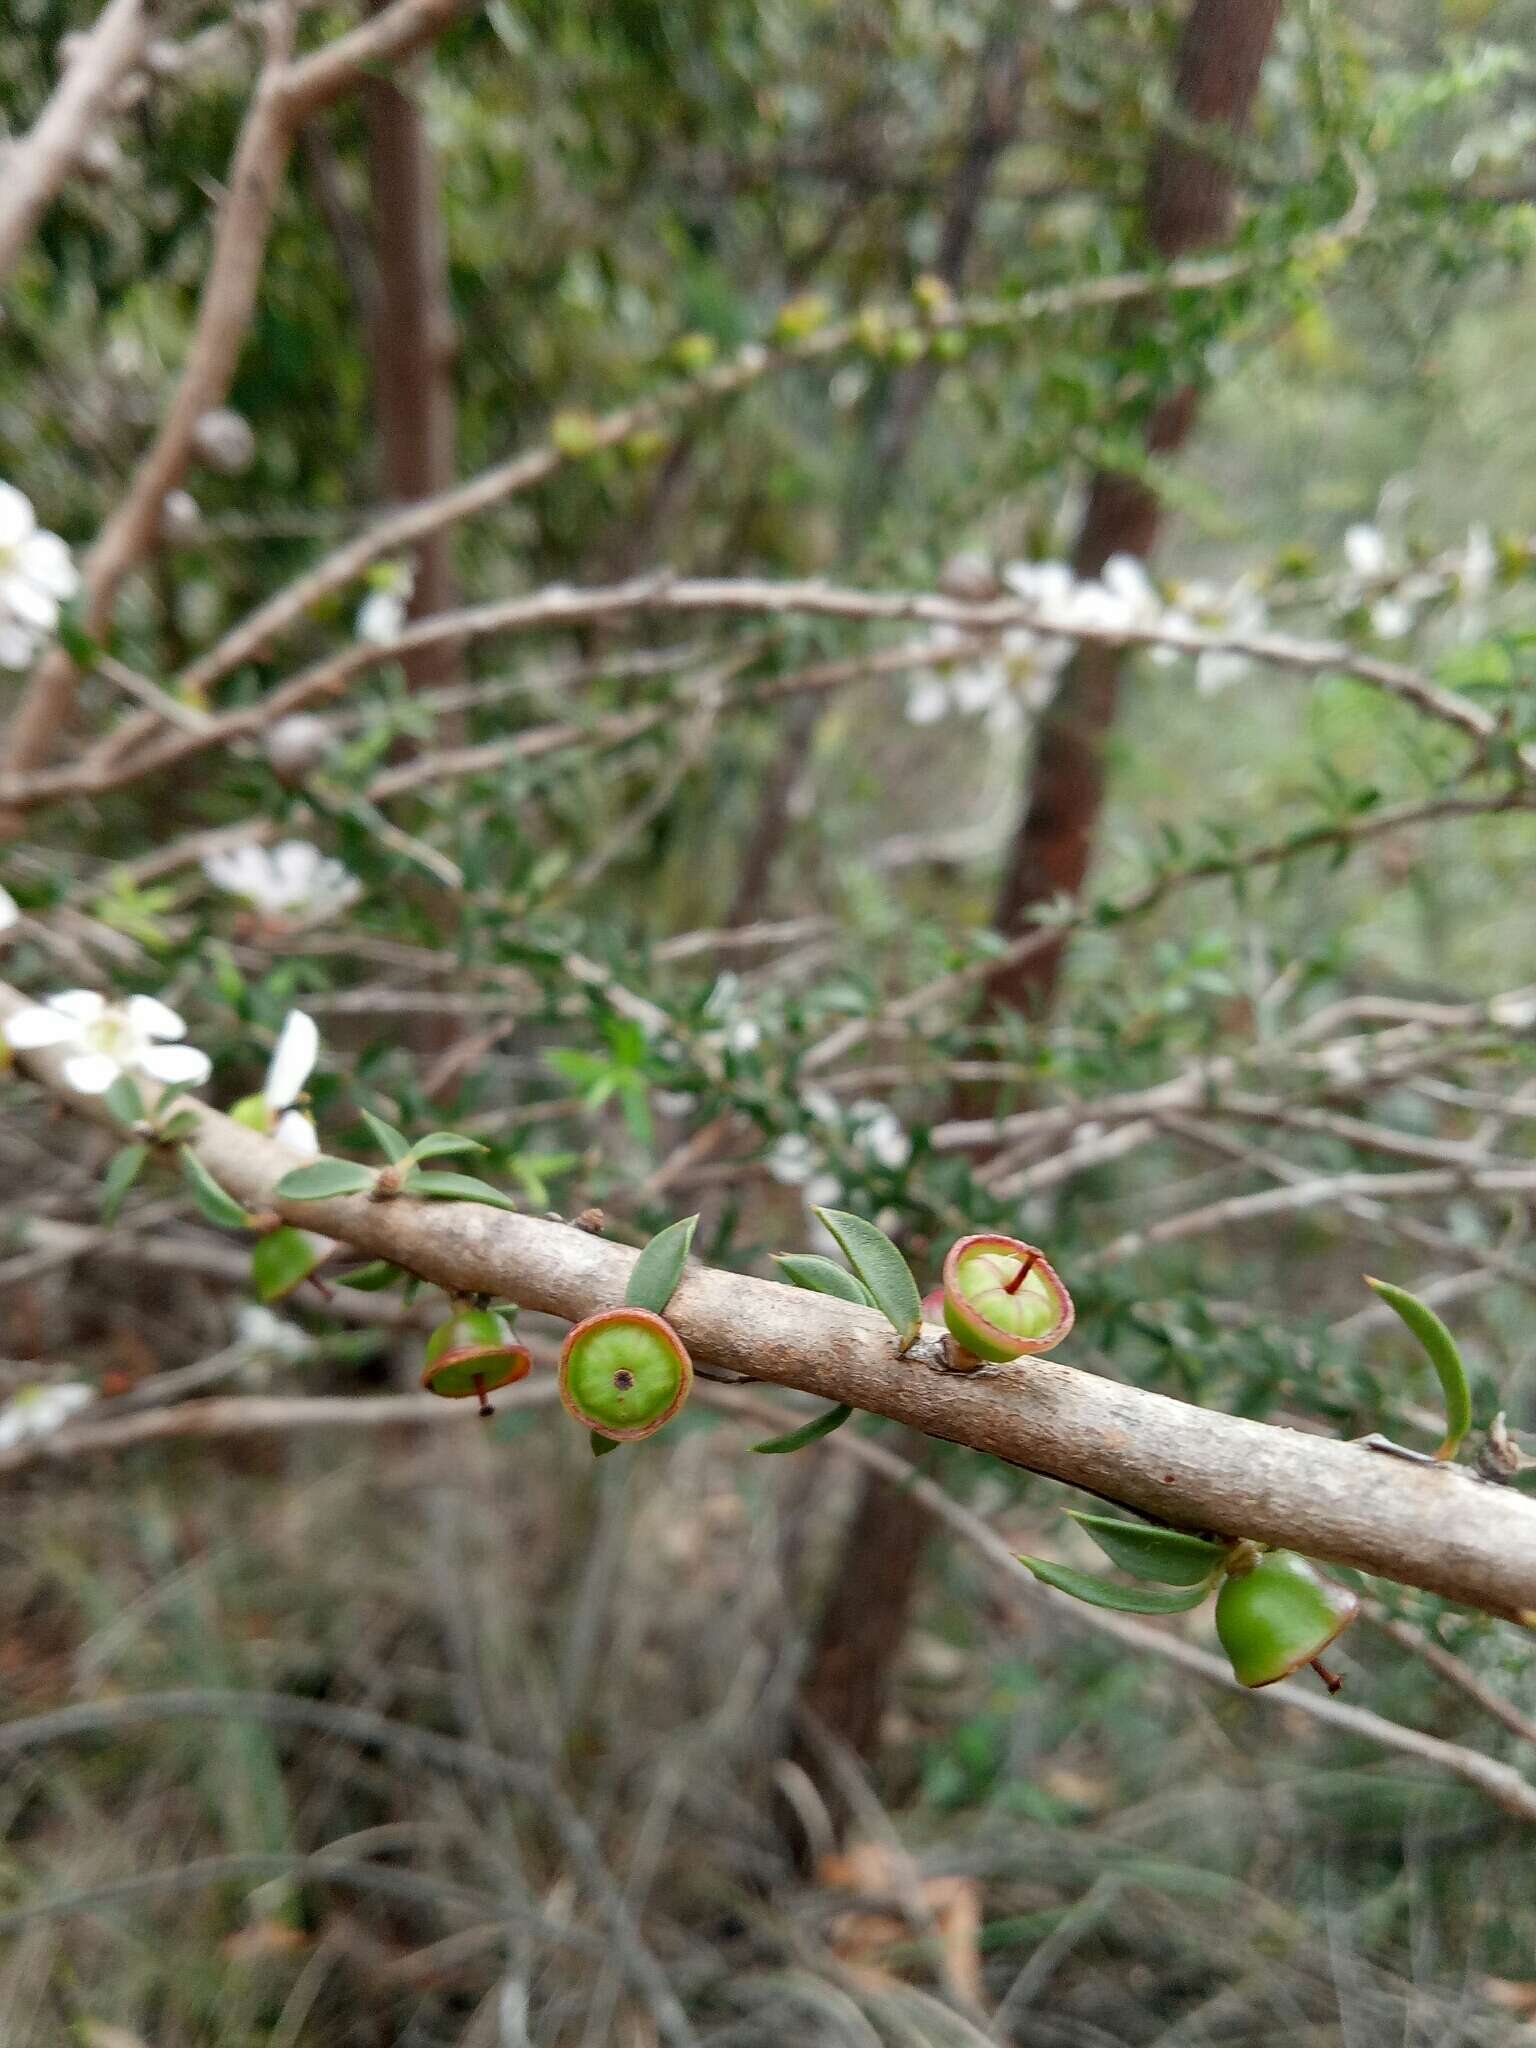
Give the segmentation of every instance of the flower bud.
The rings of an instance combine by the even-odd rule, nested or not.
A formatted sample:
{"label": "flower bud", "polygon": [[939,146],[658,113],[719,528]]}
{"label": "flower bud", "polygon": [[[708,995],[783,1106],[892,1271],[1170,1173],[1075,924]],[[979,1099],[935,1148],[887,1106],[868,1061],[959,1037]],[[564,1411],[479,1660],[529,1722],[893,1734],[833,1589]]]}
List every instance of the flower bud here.
{"label": "flower bud", "polygon": [[673,1418],[688,1397],[693,1377],[690,1357],[679,1336],[661,1316],[640,1308],[624,1307],[590,1316],[570,1330],[562,1350],[559,1369],[561,1398],[569,1414],[594,1433],[621,1442],[649,1437]]}
{"label": "flower bud", "polygon": [[1072,1327],[1076,1313],[1067,1288],[1037,1248],[1003,1235],[981,1234],[962,1238],[951,1248],[943,1267],[943,1317],[952,1338],[963,1351],[984,1362],[1004,1363],[1024,1355],[1048,1352],[1064,1339]]}
{"label": "flower bud", "polygon": [[291,786],[302,781],[325,759],[333,746],[332,734],[324,719],[310,713],[294,713],[275,722],[267,734],[265,750],[268,762],[280,781]]}
{"label": "flower bud", "polygon": [[192,432],[192,449],[196,458],[219,473],[230,476],[240,475],[250,468],[256,457],[256,441],[253,429],[241,413],[228,406],[212,409],[198,418]]}
{"label": "flower bud", "polygon": [[1240,1683],[1256,1689],[1279,1681],[1312,1662],[1357,1617],[1360,1602],[1352,1591],[1327,1578],[1307,1559],[1294,1552],[1278,1550],[1261,1553],[1246,1571],[1240,1554],[1237,1569],[1223,1581],[1214,1611],[1218,1636]]}
{"label": "flower bud", "polygon": [[508,1320],[497,1311],[464,1307],[440,1324],[428,1340],[422,1386],[429,1392],[450,1399],[478,1397],[482,1416],[492,1413],[487,1397],[490,1392],[528,1376],[533,1361],[527,1349],[515,1342]]}

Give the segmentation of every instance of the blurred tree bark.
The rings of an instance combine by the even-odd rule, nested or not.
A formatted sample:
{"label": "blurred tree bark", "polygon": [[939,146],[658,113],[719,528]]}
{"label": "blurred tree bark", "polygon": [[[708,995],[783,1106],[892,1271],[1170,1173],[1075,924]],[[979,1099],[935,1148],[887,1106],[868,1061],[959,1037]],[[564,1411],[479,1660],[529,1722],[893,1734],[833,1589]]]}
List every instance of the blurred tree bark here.
{"label": "blurred tree bark", "polygon": [[[925,1536],[923,1512],[906,1492],[873,1475],[866,1479],[840,1554],[802,1693],[802,1704],[833,1736],[867,1763],[878,1754],[881,1719],[910,1622]],[[1231,226],[1236,187],[1229,155],[1188,138],[1189,129],[1217,127],[1233,137],[1246,125],[1278,14],[1280,0],[1196,0],[1181,35],[1173,90],[1179,128],[1163,132],[1152,153],[1144,200],[1146,237],[1168,259],[1224,239]],[[1002,931],[1019,930],[1032,907],[1064,890],[1076,892],[1086,872],[1103,799],[1105,746],[1114,718],[1124,657],[1117,648],[1083,647],[1064,674],[1059,694],[1039,726],[1018,829],[995,920]],[[1161,517],[1160,501],[1140,479],[1101,472],[1093,480],[1073,560],[1078,575],[1095,576],[1116,552],[1146,558],[1156,541]],[[1064,940],[991,984],[988,1001],[1043,1013],[1056,988]],[[1157,406],[1146,433],[1149,452],[1166,455],[1184,444],[1196,418],[1198,393],[1189,385]],[[898,463],[910,445],[926,390],[890,408],[884,437]],[[796,1759],[814,1772],[838,1814],[836,1797],[808,1749]],[[1140,312],[1121,322],[1128,339]]]}
{"label": "blurred tree bark", "polygon": [[[1181,132],[1165,134],[1153,153],[1145,195],[1146,237],[1159,254],[1170,260],[1226,238],[1232,223],[1236,183],[1229,153],[1188,138],[1190,125],[1237,136],[1246,125],[1279,12],[1279,0],[1195,0],[1181,39],[1174,91]],[[1021,811],[993,922],[998,930],[1013,935],[1025,927],[1033,910],[1062,893],[1077,894],[1089,869],[1104,795],[1106,744],[1116,718],[1125,654],[1114,647],[1082,647],[1064,674],[1057,695],[1038,725]],[[1145,481],[1103,471],[1094,477],[1072,562],[1078,576],[1094,577],[1117,552],[1147,559],[1158,539],[1163,507]],[[1065,934],[1023,962],[998,971],[988,985],[988,1004],[1044,1016],[1054,996],[1066,944]],[[1185,444],[1197,417],[1199,391],[1191,384],[1169,395],[1154,410],[1145,435],[1149,454],[1166,457]],[[1121,332],[1127,339],[1147,314],[1141,308],[1122,317]]]}
{"label": "blurred tree bark", "polygon": [[[391,502],[409,502],[446,488],[456,480],[457,428],[453,373],[457,342],[448,285],[447,259],[435,160],[413,89],[418,73],[397,84],[396,77],[370,77],[364,88],[374,283],[369,309],[370,349],[384,491]],[[458,601],[449,531],[425,539],[416,552],[409,615],[414,618],[450,609]],[[412,689],[440,684],[457,672],[459,648],[446,643],[408,655],[403,663]],[[385,0],[372,0],[377,14]]]}

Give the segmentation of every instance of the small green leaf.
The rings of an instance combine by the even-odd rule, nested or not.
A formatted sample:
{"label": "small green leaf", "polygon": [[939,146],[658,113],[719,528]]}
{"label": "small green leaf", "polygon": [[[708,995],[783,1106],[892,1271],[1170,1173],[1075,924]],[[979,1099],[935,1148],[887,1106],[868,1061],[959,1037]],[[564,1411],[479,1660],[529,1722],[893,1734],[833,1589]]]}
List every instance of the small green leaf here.
{"label": "small green leaf", "polygon": [[328,1256],[328,1248],[325,1243],[292,1226],[283,1226],[259,1239],[252,1256],[252,1281],[259,1300],[267,1305],[290,1295]]}
{"label": "small green leaf", "polygon": [[897,1331],[903,1351],[915,1341],[922,1327],[921,1300],[917,1285],[905,1258],[885,1233],[869,1221],[851,1213],[817,1207],[813,1212],[831,1233],[876,1306]]}
{"label": "small green leaf", "polygon": [[794,1452],[832,1433],[849,1419],[854,1410],[847,1404],[838,1404],[791,1433],[753,1445],[752,1451],[759,1454],[772,1455]]}
{"label": "small green leaf", "polygon": [[188,1111],[179,1112],[167,1122],[160,1119],[157,1104],[156,1134],[159,1141],[180,1143],[194,1136],[199,1128],[199,1119]]}
{"label": "small green leaf", "polygon": [[594,1432],[589,1435],[590,1454],[595,1458],[601,1458],[621,1448],[621,1440],[600,1435]]}
{"label": "small green leaf", "polygon": [[362,1193],[372,1188],[376,1177],[373,1171],[358,1163],[331,1157],[322,1157],[309,1164],[291,1170],[277,1183],[274,1193],[280,1200],[309,1201]]}
{"label": "small green leaf", "polygon": [[126,1196],[150,1155],[151,1148],[147,1144],[133,1143],[122,1148],[115,1154],[105,1170],[101,1199],[101,1215],[104,1222],[111,1223],[117,1219]]}
{"label": "small green leaf", "polygon": [[1440,1381],[1446,1413],[1446,1434],[1433,1455],[1440,1460],[1452,1459],[1472,1424],[1471,1389],[1458,1348],[1447,1327],[1429,1306],[1405,1290],[1366,1275],[1366,1284],[1396,1312],[1424,1349]]}
{"label": "small green leaf", "polygon": [[120,1073],[105,1092],[103,1099],[107,1108],[113,1116],[125,1125],[132,1126],[142,1121],[145,1115],[145,1108],[141,1092],[132,1077],[126,1073]]}
{"label": "small green leaf", "polygon": [[1177,1586],[1204,1585],[1228,1554],[1228,1546],[1180,1532],[1096,1514],[1069,1510],[1070,1514],[1117,1566],[1139,1579]]}
{"label": "small green leaf", "polygon": [[395,1127],[362,1107],[359,1114],[390,1163],[398,1164],[410,1157],[410,1145],[404,1134]]}
{"label": "small green leaf", "polygon": [[516,1213],[517,1204],[508,1196],[473,1177],[453,1172],[422,1172],[413,1170],[403,1184],[403,1193],[420,1198],[477,1202]]}
{"label": "small green leaf", "polygon": [[1123,1612],[1143,1614],[1169,1614],[1187,1611],[1200,1604],[1210,1589],[1210,1580],[1193,1587],[1164,1591],[1145,1586],[1121,1586],[1091,1574],[1022,1555],[1019,1560],[1043,1583],[1094,1606]]}
{"label": "small green leaf", "polygon": [[660,1316],[664,1313],[682,1277],[699,1217],[694,1215],[674,1223],[655,1235],[643,1249],[629,1279],[625,1296],[626,1305],[646,1309]]}
{"label": "small green leaf", "polygon": [[381,1292],[391,1287],[405,1277],[401,1269],[388,1261],[380,1259],[365,1265],[352,1272],[337,1276],[340,1283],[354,1290],[366,1292]]}
{"label": "small green leaf", "polygon": [[246,1209],[217,1182],[191,1150],[183,1145],[179,1154],[183,1174],[189,1185],[198,1209],[205,1219],[221,1228],[244,1229],[249,1227],[250,1217]]}
{"label": "small green leaf", "polygon": [[814,1254],[774,1254],[772,1258],[790,1284],[798,1288],[832,1296],[857,1305],[872,1307],[876,1305],[869,1291],[857,1277],[827,1258]]}
{"label": "small green leaf", "polygon": [[442,1131],[428,1134],[411,1146],[405,1157],[415,1164],[429,1159],[470,1154],[485,1154],[489,1148],[472,1138],[451,1132]]}

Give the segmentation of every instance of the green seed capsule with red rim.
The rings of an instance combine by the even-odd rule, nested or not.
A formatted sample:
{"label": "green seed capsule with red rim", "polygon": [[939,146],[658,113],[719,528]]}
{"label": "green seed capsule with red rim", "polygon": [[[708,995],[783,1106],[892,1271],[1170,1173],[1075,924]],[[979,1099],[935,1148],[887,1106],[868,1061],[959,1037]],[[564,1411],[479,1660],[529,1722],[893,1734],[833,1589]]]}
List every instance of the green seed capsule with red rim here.
{"label": "green seed capsule with red rim", "polygon": [[590,1316],[570,1330],[560,1354],[560,1392],[567,1411],[592,1432],[616,1441],[636,1441],[654,1434],[676,1415],[690,1392],[693,1378],[691,1359],[679,1336],[663,1317],[643,1308],[623,1307]]}
{"label": "green seed capsule with red rim", "polygon": [[529,1351],[514,1340],[510,1325],[498,1311],[466,1307],[459,1309],[435,1329],[428,1341],[422,1384],[427,1391],[449,1399],[478,1397],[481,1415],[490,1415],[489,1393],[528,1376],[533,1363]]}
{"label": "green seed capsule with red rim", "polygon": [[958,1240],[943,1262],[943,1318],[953,1340],[963,1351],[984,1362],[1005,1363],[1025,1355],[1049,1352],[1069,1334],[1076,1316],[1068,1289],[1037,1247],[1000,1234],[977,1234]]}

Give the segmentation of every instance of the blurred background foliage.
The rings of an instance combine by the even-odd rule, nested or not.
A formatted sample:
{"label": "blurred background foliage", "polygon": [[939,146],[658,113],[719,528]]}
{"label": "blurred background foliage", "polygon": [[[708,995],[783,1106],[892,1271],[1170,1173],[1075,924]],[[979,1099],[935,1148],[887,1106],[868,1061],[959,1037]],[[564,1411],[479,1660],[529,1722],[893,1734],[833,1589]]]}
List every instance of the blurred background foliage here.
{"label": "blurred background foliage", "polygon": [[[1531,1016],[1475,1008],[1536,978],[1529,815],[1454,818],[1244,868],[1245,850],[1468,783],[1458,739],[1354,678],[1255,666],[1214,695],[1180,662],[1132,656],[1083,927],[1050,1018],[957,1010],[886,1028],[903,993],[997,950],[993,908],[1040,704],[1019,679],[929,723],[905,674],[829,692],[785,796],[789,825],[763,906],[786,935],[754,946],[685,940],[727,926],[787,715],[689,700],[883,643],[844,621],[774,614],[609,623],[465,648],[453,679],[487,687],[446,717],[385,662],[333,710],[324,772],[296,787],[257,745],[102,801],[37,811],[0,866],[26,914],[7,973],[38,992],[86,979],[155,990],[187,1015],[224,1104],[254,1088],[285,1011],[309,1008],[326,1037],[313,1105],[328,1148],[362,1147],[358,1110],[472,1130],[493,1147],[486,1170],[535,1208],[600,1207],[627,1241],[700,1206],[702,1255],[747,1269],[810,1237],[806,1192],[880,1217],[930,1282],[957,1229],[1001,1225],[1047,1245],[1080,1305],[1070,1361],[1217,1406],[1344,1434],[1422,1424],[1425,1376],[1359,1288],[1363,1264],[1410,1285],[1449,1277],[1486,1421],[1534,1427],[1527,1199],[1461,1189],[1398,1205],[1329,1204],[1094,1263],[1124,1233],[1258,1186],[1395,1164],[1333,1127],[1179,1129],[1070,1173],[1035,1169],[1107,1129],[1093,1105],[1227,1052],[1294,1106],[1373,1115],[1389,1134],[1531,1156]],[[868,1774],[851,1791],[854,1849],[798,1862],[782,1829],[786,1731],[855,1483],[831,1445],[784,1462],[740,1456],[762,1428],[706,1413],[602,1466],[545,1412],[473,1432],[144,1449],[101,1469],[7,1477],[0,1696],[9,1717],[78,1697],[229,1686],[361,1706],[527,1766],[517,1787],[483,1785],[320,1730],[149,1723],[31,1753],[0,1790],[0,2033],[18,2048],[356,2048],[625,2043],[1435,2044],[1519,2041],[1536,2023],[1531,1830],[1450,1781],[1261,1701],[1236,1701],[1001,1595],[980,1561],[947,1539],[930,1547]],[[1416,666],[1531,736],[1533,12],[1525,0],[1301,0],[1284,8],[1235,168],[1242,275],[1125,324],[1099,308],[979,332],[912,364],[873,344],[774,375],[588,460],[579,425],[802,321],[912,304],[943,261],[967,167],[987,155],[959,294],[997,302],[1142,266],[1145,167],[1169,108],[1181,6],[883,0],[487,5],[408,73],[441,181],[458,475],[562,435],[575,459],[453,534],[452,574],[467,603],[656,569],[918,590],[1069,552],[1093,470],[1133,467],[1172,508],[1157,577],[1261,594],[1274,627]],[[118,497],[176,382],[255,60],[244,12],[180,7],[11,278],[0,317],[0,471],[80,550]],[[376,285],[365,107],[349,98],[303,137],[283,193],[226,429],[188,472],[161,545],[117,605],[113,652],[165,681],[385,501],[368,318]],[[304,1392],[413,1384],[421,1332],[342,1333],[316,1298],[251,1333],[237,1280],[175,1259],[207,1233],[154,1182],[133,1193],[116,1240],[50,1256],[32,1226],[94,1223],[101,1148],[15,1091],[7,1119],[0,1337],[6,1391],[55,1375],[119,1390],[236,1345],[227,1383]],[[325,846],[363,885],[346,919],[296,930],[249,917],[168,848],[256,816]],[[680,717],[625,745],[576,746],[431,783],[382,819],[367,784],[423,748],[675,702]],[[1368,1626],[1347,1659],[1351,1698],[1530,1768],[1529,1746]],[[1471,1007],[1394,1080],[1376,1073],[1370,1013],[1322,1069],[1276,1040],[1353,998]],[[1061,1489],[938,1444],[923,1466],[1026,1550],[1064,1546]],[[1516,1632],[1386,1585],[1375,1594],[1529,1714],[1534,1666]],[[89,7],[13,0],[0,66],[6,130],[32,122]],[[991,1113],[1084,1106],[1001,1177],[941,1132],[966,1062],[988,1062]],[[354,586],[217,687],[216,708],[248,702],[354,633]],[[1196,439],[1166,462],[1143,453],[1153,406],[1193,378],[1206,389]],[[28,1919],[28,1908],[174,1864],[189,1883]],[[615,1895],[641,1923],[663,1986],[604,1930]],[[871,1036],[828,1073],[806,1055],[849,1019]],[[98,734],[123,713],[98,676],[80,722]],[[351,25],[347,8],[305,9],[308,46]],[[1318,243],[1367,192],[1369,217],[1347,244]],[[571,1829],[590,1830],[605,1877],[584,1877]],[[1129,918],[1111,908],[1161,876],[1167,893]],[[888,435],[924,380],[905,460]],[[324,1849],[354,1874],[332,1882],[301,1863]]]}

